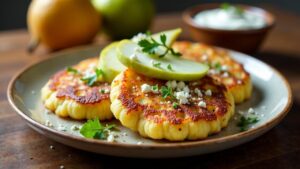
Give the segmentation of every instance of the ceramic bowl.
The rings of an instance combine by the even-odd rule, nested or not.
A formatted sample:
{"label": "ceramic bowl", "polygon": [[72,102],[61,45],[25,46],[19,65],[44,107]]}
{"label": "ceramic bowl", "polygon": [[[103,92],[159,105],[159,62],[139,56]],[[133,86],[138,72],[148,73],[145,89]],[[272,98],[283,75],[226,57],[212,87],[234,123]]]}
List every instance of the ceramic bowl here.
{"label": "ceramic bowl", "polygon": [[211,45],[213,45],[233,49],[245,53],[253,53],[257,51],[270,30],[274,26],[275,20],[274,16],[272,14],[261,8],[245,5],[236,5],[243,9],[249,11],[256,13],[262,17],[266,19],[266,24],[264,27],[256,29],[234,30],[228,30],[214,29],[199,25],[193,19],[196,14],[203,11],[218,8],[222,5],[217,3],[213,3],[211,4],[203,4],[189,8],[183,12],[183,20],[188,26],[190,30],[191,36],[194,40]]}

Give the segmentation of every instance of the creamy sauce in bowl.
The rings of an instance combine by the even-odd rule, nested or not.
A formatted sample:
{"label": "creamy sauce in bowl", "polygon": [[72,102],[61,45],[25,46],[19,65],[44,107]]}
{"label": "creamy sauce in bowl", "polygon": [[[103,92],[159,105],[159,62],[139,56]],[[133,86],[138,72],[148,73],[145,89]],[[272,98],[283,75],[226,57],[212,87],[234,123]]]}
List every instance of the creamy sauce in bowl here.
{"label": "creamy sauce in bowl", "polygon": [[202,11],[196,14],[193,19],[195,23],[199,25],[200,26],[206,27],[214,29],[229,30],[237,30],[258,29],[264,27],[267,23],[267,22],[264,17],[253,11],[245,10],[243,10],[239,8],[234,6],[230,6],[225,9],[221,8],[214,9]]}

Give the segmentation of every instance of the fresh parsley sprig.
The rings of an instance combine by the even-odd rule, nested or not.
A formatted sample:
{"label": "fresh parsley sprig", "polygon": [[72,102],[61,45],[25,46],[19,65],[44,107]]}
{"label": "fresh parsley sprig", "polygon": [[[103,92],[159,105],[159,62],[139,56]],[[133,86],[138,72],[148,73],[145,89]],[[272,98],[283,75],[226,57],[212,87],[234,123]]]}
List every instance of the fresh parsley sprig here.
{"label": "fresh parsley sprig", "polygon": [[97,81],[99,77],[103,75],[105,73],[101,70],[103,69],[100,69],[96,68],[95,71],[96,72],[92,75],[81,78],[81,80],[87,84],[87,85],[92,86],[93,86],[96,81]]}
{"label": "fresh parsley sprig", "polygon": [[233,10],[233,12],[237,15],[243,16],[241,15],[244,13],[244,9],[238,6],[232,5],[228,3],[222,3],[220,7],[221,9],[229,11],[227,10]]}
{"label": "fresh parsley sprig", "polygon": [[157,41],[151,37],[146,39],[143,39],[138,42],[138,45],[143,49],[141,50],[145,53],[151,54],[155,54],[156,50],[160,47],[163,47],[165,50],[163,54],[159,55],[160,58],[164,57],[166,54],[170,52],[172,55],[177,56],[181,56],[181,53],[177,52],[172,48],[167,46],[166,43],[167,38],[165,34],[161,34],[163,35],[160,35],[160,42]]}
{"label": "fresh parsley sprig", "polygon": [[67,72],[75,74],[80,74],[80,72],[76,69],[72,67],[68,66],[70,67],[67,67]]}
{"label": "fresh parsley sprig", "polygon": [[258,122],[259,121],[258,117],[255,116],[251,117],[253,116],[249,117],[241,116],[239,121],[237,125],[239,128],[240,126],[240,131],[244,131],[248,130],[249,126],[252,124],[254,124]]}
{"label": "fresh parsley sprig", "polygon": [[116,129],[116,126],[113,124],[103,126],[100,122],[98,118],[91,120],[89,120],[81,127],[80,132],[84,137],[89,138],[102,139],[102,140],[107,138],[111,130]]}
{"label": "fresh parsley sprig", "polygon": [[166,98],[170,96],[172,98],[174,98],[173,92],[171,87],[163,86],[162,86],[160,90],[161,93],[163,98]]}

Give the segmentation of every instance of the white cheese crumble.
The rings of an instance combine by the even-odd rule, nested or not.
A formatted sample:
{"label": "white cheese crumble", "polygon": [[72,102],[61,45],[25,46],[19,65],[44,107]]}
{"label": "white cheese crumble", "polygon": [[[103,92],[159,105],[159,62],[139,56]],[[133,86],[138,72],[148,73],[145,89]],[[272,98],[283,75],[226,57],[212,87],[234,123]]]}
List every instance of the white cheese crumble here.
{"label": "white cheese crumble", "polygon": [[142,143],[144,142],[140,141],[136,143],[138,144],[136,145],[139,145],[144,144]]}
{"label": "white cheese crumble", "polygon": [[147,84],[143,84],[141,87],[141,91],[144,93],[152,92],[151,91],[151,86]]}
{"label": "white cheese crumble", "polygon": [[80,129],[79,126],[75,125],[72,125],[71,128],[71,130],[76,131]]}
{"label": "white cheese crumble", "polygon": [[201,100],[198,104],[198,106],[205,108],[206,108],[206,102],[202,101]]}
{"label": "white cheese crumble", "polygon": [[224,65],[222,65],[221,68],[222,71],[228,71],[228,66]]}
{"label": "white cheese crumble", "polygon": [[66,127],[64,125],[60,124],[57,129],[61,131],[67,131]]}
{"label": "white cheese crumble", "polygon": [[186,85],[183,89],[184,92],[189,93],[190,91],[189,87],[187,86]]}
{"label": "white cheese crumble", "polygon": [[229,77],[229,76],[228,72],[224,72],[222,75],[222,77]]}
{"label": "white cheese crumble", "polygon": [[202,93],[201,90],[200,90],[197,88],[195,88],[194,91],[199,97],[202,97]]}
{"label": "white cheese crumble", "polygon": [[115,141],[115,137],[114,134],[110,133],[112,134],[109,134],[108,138],[107,136],[107,141],[110,142],[114,142]]}
{"label": "white cheese crumble", "polygon": [[182,81],[181,81],[177,83],[177,90],[181,90],[185,87],[185,83]]}
{"label": "white cheese crumble", "polygon": [[65,168],[62,164],[60,167],[60,169],[64,169]]}
{"label": "white cheese crumble", "polygon": [[255,112],[253,108],[249,108],[248,111],[248,113],[252,114],[256,113]]}
{"label": "white cheese crumble", "polygon": [[50,145],[49,148],[53,150],[54,149],[56,148],[52,145]]}
{"label": "white cheese crumble", "polygon": [[180,92],[175,92],[175,96],[177,100],[178,99],[180,104],[185,104],[189,103],[188,98],[190,97],[189,93],[182,91],[178,91]]}
{"label": "white cheese crumble", "polygon": [[207,96],[211,96],[212,95],[212,91],[209,89],[205,91],[205,95]]}
{"label": "white cheese crumble", "polygon": [[174,80],[170,81],[167,81],[166,84],[167,87],[172,87],[170,88],[175,89],[177,86],[177,82]]}
{"label": "white cheese crumble", "polygon": [[110,92],[110,90],[109,89],[105,89],[104,92],[105,94],[106,92],[106,94]]}
{"label": "white cheese crumble", "polygon": [[137,43],[142,40],[147,38],[147,35],[143,33],[138,33],[138,34],[134,36],[131,40],[136,43]]}
{"label": "white cheese crumble", "polygon": [[48,120],[46,120],[45,125],[49,127],[53,127],[53,124]]}

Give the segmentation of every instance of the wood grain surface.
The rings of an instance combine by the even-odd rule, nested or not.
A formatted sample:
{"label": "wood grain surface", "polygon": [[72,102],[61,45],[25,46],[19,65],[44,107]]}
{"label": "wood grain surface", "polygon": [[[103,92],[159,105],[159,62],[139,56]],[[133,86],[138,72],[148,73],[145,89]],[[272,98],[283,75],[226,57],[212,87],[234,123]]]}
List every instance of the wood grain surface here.
{"label": "wood grain surface", "polygon": [[[51,140],[39,134],[28,127],[25,123],[14,111],[9,105],[6,96],[7,85],[12,76],[23,67],[29,64],[45,57],[51,53],[41,46],[33,55],[26,52],[26,46],[30,38],[27,30],[18,30],[3,32],[0,33],[0,168],[10,169],[17,168],[42,168],[59,168],[63,165],[65,169],[72,168],[149,168],[198,168],[229,169],[265,169],[269,168],[276,169],[293,169],[300,168],[300,66],[300,17],[288,12],[270,7],[266,7],[276,16],[277,21],[275,29],[270,33],[261,50],[254,56],[268,63],[276,68],[286,76],[292,87],[293,95],[293,106],[286,118],[277,126],[273,129],[257,139],[246,144],[227,150],[206,155],[174,159],[137,159],[113,157],[86,152],[69,147]],[[180,39],[190,39],[188,32],[182,21],[179,13],[159,15],[155,20],[153,24],[153,31],[157,31],[177,27],[181,27],[185,30]],[[104,44],[108,41],[99,35],[95,43],[100,44]],[[52,145],[54,149],[49,148]]]}

